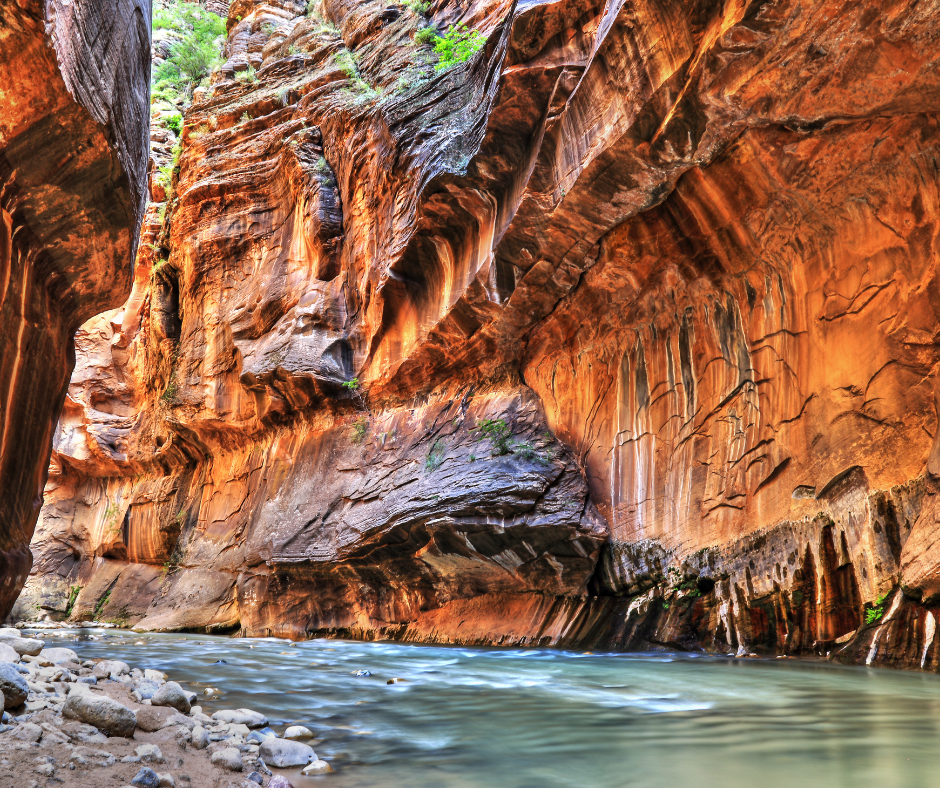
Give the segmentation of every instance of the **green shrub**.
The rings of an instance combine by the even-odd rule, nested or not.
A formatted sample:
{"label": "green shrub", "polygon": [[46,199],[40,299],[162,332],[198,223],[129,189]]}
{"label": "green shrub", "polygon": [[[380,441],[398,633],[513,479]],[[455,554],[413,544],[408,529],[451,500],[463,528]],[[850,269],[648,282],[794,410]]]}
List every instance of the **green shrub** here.
{"label": "green shrub", "polygon": [[249,65],[247,69],[241,72],[237,76],[237,80],[245,84],[251,84],[257,81],[256,71],[254,67]]}
{"label": "green shrub", "polygon": [[404,6],[416,14],[422,16],[426,15],[429,11],[431,3],[424,0],[405,0]]}
{"label": "green shrub", "polygon": [[178,113],[165,117],[164,123],[165,127],[174,132],[178,136],[180,135],[182,127],[182,115],[179,113]]}
{"label": "green shrub", "polygon": [[483,47],[486,42],[486,38],[482,33],[467,28],[466,24],[461,22],[456,25],[452,25],[444,37],[436,37],[434,48],[439,57],[439,61],[436,67],[439,71],[446,70],[459,63],[466,62]]}
{"label": "green shrub", "polygon": [[865,620],[866,624],[871,624],[880,620],[884,614],[884,606],[892,591],[889,591],[878,598],[865,609]]}
{"label": "green shrub", "polygon": [[69,597],[65,613],[67,619],[71,614],[78,596],[83,587],[78,585],[70,586]]}
{"label": "green shrub", "polygon": [[493,447],[492,456],[500,456],[510,453],[512,449],[510,442],[511,442],[512,435],[507,424],[501,419],[487,419],[478,423],[473,429],[479,432],[478,439],[489,438]]}
{"label": "green shrub", "polygon": [[368,427],[368,421],[364,416],[360,416],[353,424],[353,443],[357,444],[357,445],[362,443],[366,435]]}
{"label": "green shrub", "polygon": [[219,39],[223,40],[226,33],[225,19],[204,9],[200,5],[179,0],[173,0],[164,7],[155,9],[153,20],[154,30],[165,29],[174,31],[182,38],[172,45],[169,58],[155,70],[152,76],[152,85],[161,98],[168,98],[171,92],[188,97],[194,87],[218,65],[220,52]]}
{"label": "green shrub", "polygon": [[435,29],[431,26],[427,26],[415,32],[414,40],[417,44],[430,46],[434,46],[440,37],[437,34]]}

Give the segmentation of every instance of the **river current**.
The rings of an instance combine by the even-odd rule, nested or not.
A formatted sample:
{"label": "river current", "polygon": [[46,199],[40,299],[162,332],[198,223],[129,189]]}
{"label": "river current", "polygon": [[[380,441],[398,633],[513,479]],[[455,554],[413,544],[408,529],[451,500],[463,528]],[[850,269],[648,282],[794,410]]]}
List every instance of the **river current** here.
{"label": "river current", "polygon": [[[53,638],[48,631],[36,635],[76,650],[82,658],[121,658],[133,667],[155,667],[199,694],[204,711],[245,707],[264,713],[279,734],[287,724],[303,724],[316,733],[314,748],[336,771],[319,778],[290,778],[297,788],[685,788],[859,788],[931,788],[940,785],[940,678],[932,675],[833,665],[822,661],[738,659],[672,654],[590,654],[544,649],[491,649],[316,640],[294,644],[282,640],[84,630]],[[220,699],[203,699],[206,686],[222,690]]]}

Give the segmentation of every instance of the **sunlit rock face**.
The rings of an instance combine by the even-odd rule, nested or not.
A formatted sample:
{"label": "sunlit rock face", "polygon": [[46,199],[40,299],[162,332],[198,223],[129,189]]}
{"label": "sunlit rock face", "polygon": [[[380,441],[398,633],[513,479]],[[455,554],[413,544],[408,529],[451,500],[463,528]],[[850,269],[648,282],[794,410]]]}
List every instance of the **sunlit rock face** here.
{"label": "sunlit rock face", "polygon": [[[933,605],[940,595],[935,519],[938,217],[939,8],[866,2],[432,3],[428,17],[441,30],[460,20],[487,35],[487,45],[467,63],[435,71],[432,52],[413,41],[424,20],[404,7],[327,0],[308,16],[302,3],[236,2],[229,11],[227,61],[186,114],[179,178],[162,224],[154,213],[126,309],[98,316],[80,331],[79,361],[56,443],[30,593],[65,613],[68,586],[82,586],[69,614],[127,619],[148,628],[230,629],[252,634],[332,633],[460,642],[515,642],[780,653],[839,652],[846,659],[936,667]],[[879,618],[865,611],[887,592]]]}
{"label": "sunlit rock face", "polygon": [[28,544],[40,512],[52,438],[73,363],[72,334],[83,321],[127,297],[146,189],[150,20],[149,2],[77,2],[0,2],[0,328],[0,619],[7,615],[27,577],[32,562]]}

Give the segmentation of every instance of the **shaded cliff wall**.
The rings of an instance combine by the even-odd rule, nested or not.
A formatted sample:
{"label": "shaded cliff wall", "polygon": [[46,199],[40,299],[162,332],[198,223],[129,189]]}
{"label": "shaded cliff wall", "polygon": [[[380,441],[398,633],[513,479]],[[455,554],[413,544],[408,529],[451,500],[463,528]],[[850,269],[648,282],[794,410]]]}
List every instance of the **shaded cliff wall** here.
{"label": "shaded cliff wall", "polygon": [[[163,223],[154,221],[128,307],[86,324],[38,535],[34,595],[65,614],[69,586],[81,587],[71,615],[106,615],[161,628],[225,628],[288,634],[321,632],[471,642],[531,642],[801,653],[845,648],[912,665],[932,648],[938,554],[933,550],[938,230],[937,4],[814,2],[668,2],[431,4],[429,20],[441,30],[460,19],[487,35],[487,45],[470,62],[443,71],[413,36],[427,22],[411,10],[370,3],[239,3],[230,8],[226,63],[187,113],[179,177]],[[892,621],[901,614],[918,623],[903,644]],[[865,613],[888,592],[880,617]]]}
{"label": "shaded cliff wall", "polygon": [[127,297],[146,189],[150,20],[149,2],[126,1],[105,3],[5,2],[0,5],[0,79],[4,88],[0,104],[0,502],[0,618],[7,615],[25,581],[32,561],[28,545],[39,514],[53,434],[74,361],[71,335],[82,322]]}

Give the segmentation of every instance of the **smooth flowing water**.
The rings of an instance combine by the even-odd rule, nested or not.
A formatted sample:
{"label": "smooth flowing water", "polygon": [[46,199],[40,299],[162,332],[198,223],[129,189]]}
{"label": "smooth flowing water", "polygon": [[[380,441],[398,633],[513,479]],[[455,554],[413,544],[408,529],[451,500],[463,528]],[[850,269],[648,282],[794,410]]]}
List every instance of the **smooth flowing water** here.
{"label": "smooth flowing water", "polygon": [[121,633],[85,630],[74,639],[43,636],[75,649],[83,658],[119,658],[134,666],[160,668],[202,695],[207,685],[224,690],[221,699],[200,701],[205,711],[245,707],[265,713],[279,733],[286,724],[304,724],[317,734],[315,749],[337,771],[321,778],[292,779],[295,785],[340,788],[603,788],[688,786],[698,788],[828,788],[868,786],[910,788],[940,786],[940,678],[930,675],[838,666],[816,661],[731,659],[671,654],[590,654],[540,649],[485,649],[318,640],[300,643],[186,635]]}

